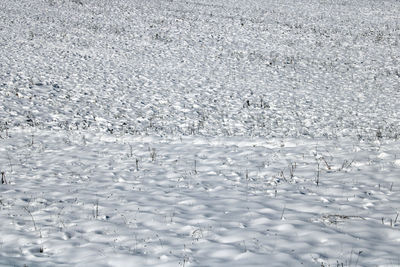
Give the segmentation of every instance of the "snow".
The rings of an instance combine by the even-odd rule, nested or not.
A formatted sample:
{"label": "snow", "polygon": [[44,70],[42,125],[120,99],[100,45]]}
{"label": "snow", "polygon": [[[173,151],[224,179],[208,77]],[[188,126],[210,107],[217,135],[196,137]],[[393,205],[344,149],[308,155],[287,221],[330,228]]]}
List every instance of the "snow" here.
{"label": "snow", "polygon": [[393,0],[377,1],[330,1],[308,0],[197,1],[161,0],[144,1],[64,0],[3,0],[0,4],[0,169],[3,178],[0,187],[0,265],[13,266],[343,266],[400,266],[398,248],[400,241],[400,196],[399,192],[400,156],[400,52],[400,2]]}

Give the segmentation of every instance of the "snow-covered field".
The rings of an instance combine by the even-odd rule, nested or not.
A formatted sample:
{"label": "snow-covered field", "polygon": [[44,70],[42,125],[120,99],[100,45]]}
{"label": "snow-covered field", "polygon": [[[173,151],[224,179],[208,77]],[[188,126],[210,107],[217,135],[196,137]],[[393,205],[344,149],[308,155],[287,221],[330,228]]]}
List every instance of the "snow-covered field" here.
{"label": "snow-covered field", "polygon": [[194,0],[190,1],[172,0],[1,0],[0,8],[0,266],[300,266],[400,266],[400,2],[396,0],[281,0]]}

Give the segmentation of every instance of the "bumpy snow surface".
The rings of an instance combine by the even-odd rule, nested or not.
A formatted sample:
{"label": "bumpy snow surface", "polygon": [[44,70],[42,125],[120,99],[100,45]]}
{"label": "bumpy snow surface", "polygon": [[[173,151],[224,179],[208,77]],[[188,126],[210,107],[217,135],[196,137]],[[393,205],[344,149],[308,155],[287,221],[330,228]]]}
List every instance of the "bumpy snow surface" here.
{"label": "bumpy snow surface", "polygon": [[0,0],[0,266],[344,266],[400,266],[400,2],[396,0],[189,0]]}

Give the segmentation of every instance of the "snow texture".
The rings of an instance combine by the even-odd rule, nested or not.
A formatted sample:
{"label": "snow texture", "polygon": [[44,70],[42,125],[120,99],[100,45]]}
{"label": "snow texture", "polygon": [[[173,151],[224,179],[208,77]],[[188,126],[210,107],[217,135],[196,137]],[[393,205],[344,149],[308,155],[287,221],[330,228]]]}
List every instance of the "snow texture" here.
{"label": "snow texture", "polygon": [[373,266],[400,266],[400,222],[400,2],[396,0],[264,0],[148,0],[1,0],[0,8],[0,266]]}

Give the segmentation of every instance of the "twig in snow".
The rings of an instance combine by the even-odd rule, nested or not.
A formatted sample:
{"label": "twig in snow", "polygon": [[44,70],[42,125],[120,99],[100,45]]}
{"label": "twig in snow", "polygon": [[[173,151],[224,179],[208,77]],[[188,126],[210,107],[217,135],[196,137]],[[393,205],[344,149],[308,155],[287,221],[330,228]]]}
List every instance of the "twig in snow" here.
{"label": "twig in snow", "polygon": [[1,183],[3,184],[7,184],[7,182],[5,177],[5,173],[3,170],[1,173],[2,178],[1,179]]}
{"label": "twig in snow", "polygon": [[280,219],[281,220],[285,219],[284,218],[285,207],[286,208],[284,205]]}

